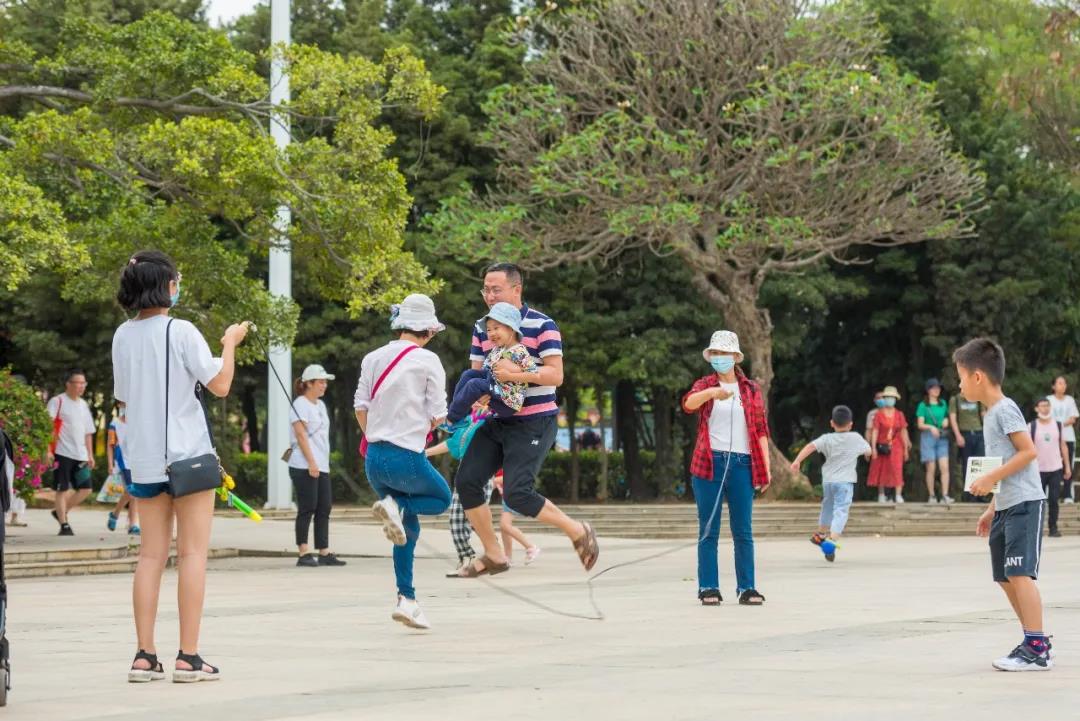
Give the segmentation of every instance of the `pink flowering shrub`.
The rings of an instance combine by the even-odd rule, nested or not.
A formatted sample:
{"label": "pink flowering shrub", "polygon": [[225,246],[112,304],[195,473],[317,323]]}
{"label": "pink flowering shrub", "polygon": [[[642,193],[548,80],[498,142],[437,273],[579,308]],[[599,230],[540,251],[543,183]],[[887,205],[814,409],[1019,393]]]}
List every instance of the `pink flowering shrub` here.
{"label": "pink flowering shrub", "polygon": [[17,495],[29,502],[42,484],[42,477],[47,469],[45,460],[52,434],[52,423],[44,404],[32,388],[24,382],[12,376],[10,368],[0,369],[0,427],[7,433],[13,444],[15,465],[14,488]]}

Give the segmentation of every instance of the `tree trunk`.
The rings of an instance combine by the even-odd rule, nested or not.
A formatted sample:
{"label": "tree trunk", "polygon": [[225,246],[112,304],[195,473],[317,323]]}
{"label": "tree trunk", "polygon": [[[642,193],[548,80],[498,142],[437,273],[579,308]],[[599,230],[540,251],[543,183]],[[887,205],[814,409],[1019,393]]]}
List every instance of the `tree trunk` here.
{"label": "tree trunk", "polygon": [[579,404],[578,394],[575,389],[571,388],[566,395],[567,423],[570,439],[571,462],[570,467],[570,502],[575,503],[580,501],[580,449],[576,434],[576,420]]}
{"label": "tree trunk", "polygon": [[256,394],[256,389],[254,385],[244,384],[241,400],[242,411],[246,420],[251,452],[257,452],[262,451],[259,434],[259,427],[255,394]]}
{"label": "tree trunk", "polygon": [[656,458],[654,472],[657,476],[658,496],[663,499],[670,499],[675,497],[674,489],[678,478],[674,455],[673,440],[673,411],[674,407],[672,391],[666,388],[658,387],[653,389],[654,443]]}
{"label": "tree trunk", "polygon": [[[774,375],[772,360],[772,333],[773,327],[768,309],[758,307],[759,292],[763,277],[737,273],[713,274],[701,272],[694,274],[693,283],[724,317],[727,327],[739,336],[741,350],[749,364],[749,375],[759,383],[767,404]],[[789,462],[775,443],[770,442],[771,484],[766,496],[776,498],[795,486],[810,489],[810,482],[804,475],[790,471]]]}
{"label": "tree trunk", "polygon": [[635,386],[631,381],[623,380],[617,383],[615,393],[615,415],[623,451],[624,467],[631,499],[637,501],[646,499],[647,494],[640,457],[639,441],[636,426],[636,413]]}
{"label": "tree trunk", "polygon": [[596,501],[605,502],[608,498],[609,456],[604,425],[604,412],[606,391],[602,385],[598,385],[595,390],[596,400],[599,415],[598,428],[600,436],[600,447],[601,455],[599,476],[597,482]]}

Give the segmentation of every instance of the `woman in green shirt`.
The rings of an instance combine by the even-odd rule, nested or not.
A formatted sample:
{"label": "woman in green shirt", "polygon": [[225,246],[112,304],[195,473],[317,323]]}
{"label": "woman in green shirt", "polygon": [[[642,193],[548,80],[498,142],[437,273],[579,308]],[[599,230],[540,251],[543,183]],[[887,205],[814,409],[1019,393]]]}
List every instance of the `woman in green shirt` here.
{"label": "woman in green shirt", "polygon": [[925,471],[925,479],[928,492],[927,503],[938,503],[934,488],[935,466],[940,476],[941,494],[941,502],[948,504],[954,501],[949,495],[949,444],[946,430],[949,425],[947,414],[947,406],[941,398],[941,384],[935,377],[926,381],[924,398],[917,408],[917,425],[920,432],[920,455]]}

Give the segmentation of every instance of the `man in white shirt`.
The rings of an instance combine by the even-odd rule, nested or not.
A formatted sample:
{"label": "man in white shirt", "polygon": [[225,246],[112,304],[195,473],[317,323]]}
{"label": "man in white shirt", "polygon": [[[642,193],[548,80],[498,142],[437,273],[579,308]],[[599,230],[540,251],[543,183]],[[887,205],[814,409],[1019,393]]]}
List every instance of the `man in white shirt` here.
{"label": "man in white shirt", "polygon": [[64,393],[54,397],[48,401],[47,409],[54,424],[54,434],[48,457],[49,466],[54,466],[55,507],[52,513],[60,525],[59,535],[66,536],[75,535],[68,521],[69,509],[75,508],[85,500],[92,490],[91,471],[95,465],[93,449],[95,426],[88,404],[83,399],[87,384],[85,374],[80,369],[73,369],[67,373]]}
{"label": "man in white shirt", "polygon": [[[1054,381],[1052,388],[1054,392],[1047,397],[1051,405],[1051,411],[1053,419],[1062,425],[1063,435],[1068,451],[1070,466],[1075,463],[1076,438],[1075,429],[1080,413],[1075,400],[1072,395],[1067,395],[1067,382],[1064,376],[1058,376]],[[1066,480],[1063,488],[1062,495],[1063,502],[1067,504],[1073,503],[1072,485],[1071,481]]]}

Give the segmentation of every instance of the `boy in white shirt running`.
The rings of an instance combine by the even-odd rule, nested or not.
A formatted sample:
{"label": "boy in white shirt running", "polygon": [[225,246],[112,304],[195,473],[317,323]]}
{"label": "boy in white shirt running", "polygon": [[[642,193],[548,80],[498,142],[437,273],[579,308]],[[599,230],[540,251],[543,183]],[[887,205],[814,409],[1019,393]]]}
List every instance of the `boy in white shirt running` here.
{"label": "boy in white shirt running", "polygon": [[791,469],[798,474],[802,462],[814,452],[820,452],[826,459],[822,471],[823,498],[818,530],[811,538],[811,542],[820,547],[827,561],[833,562],[840,538],[846,525],[857,479],[856,469],[859,455],[869,458],[871,451],[870,445],[863,436],[852,431],[853,415],[849,406],[839,405],[833,409],[830,424],[834,432],[823,435],[806,445],[791,464]]}

